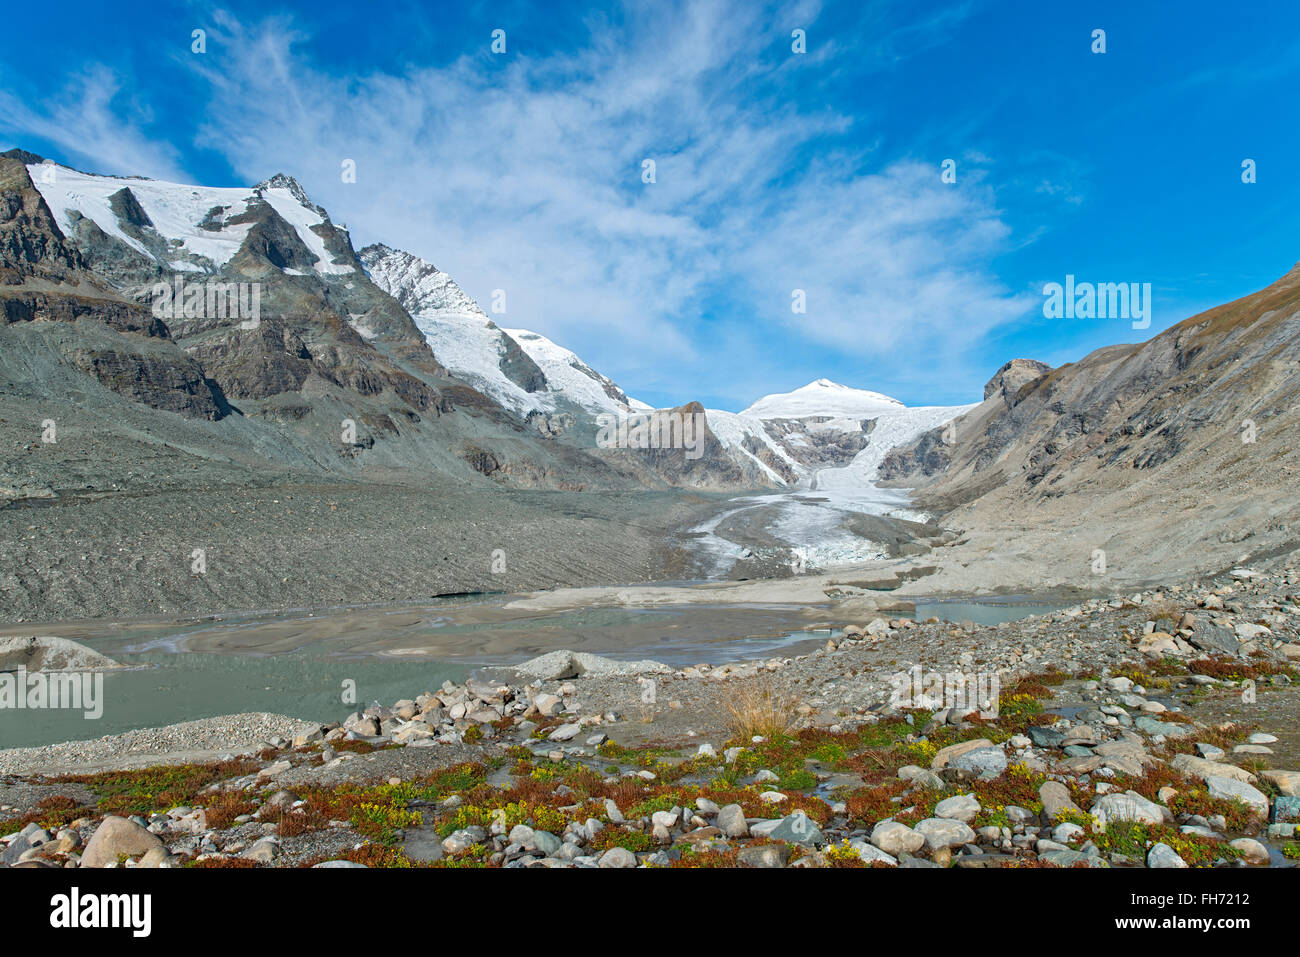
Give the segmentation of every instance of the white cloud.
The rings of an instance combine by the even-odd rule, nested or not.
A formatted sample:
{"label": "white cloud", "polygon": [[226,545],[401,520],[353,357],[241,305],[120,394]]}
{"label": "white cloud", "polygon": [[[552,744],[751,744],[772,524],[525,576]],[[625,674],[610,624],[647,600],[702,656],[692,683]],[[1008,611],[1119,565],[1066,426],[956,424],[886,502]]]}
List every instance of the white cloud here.
{"label": "white cloud", "polygon": [[[198,73],[208,94],[197,146],[217,151],[250,184],[280,170],[291,173],[363,243],[380,240],[435,261],[483,304],[504,288],[509,308],[501,324],[537,328],[632,389],[688,392],[709,375],[709,390],[748,405],[750,383],[783,366],[778,342],[811,341],[856,358],[905,347],[954,363],[972,340],[1025,308],[993,278],[988,263],[1009,239],[993,195],[965,161],[960,189],[940,184],[938,166],[874,155],[880,132],[826,106],[819,88],[847,73],[897,67],[902,50],[937,43],[965,14],[964,6],[912,23],[894,22],[873,7],[860,49],[845,32],[819,31],[814,1],[783,9],[709,0],[684,4],[629,5],[614,20],[590,22],[591,35],[573,53],[538,55],[516,31],[504,59],[481,47],[444,66],[342,77],[311,57],[304,25],[280,18],[245,24],[220,11],[212,15],[208,55],[177,60]],[[143,163],[144,143],[130,128],[101,135],[116,163],[141,161],[132,171],[158,175],[158,163]],[[809,29],[810,51],[805,59],[788,53],[792,24]],[[808,290],[808,315],[790,313],[792,288]],[[341,183],[343,160],[356,161],[358,183]],[[655,159],[657,183],[641,183],[641,163]],[[726,306],[700,322],[705,302]],[[46,124],[65,124],[71,117],[58,110]],[[83,98],[82,114],[107,112]],[[725,364],[746,361],[744,373]]]}
{"label": "white cloud", "polygon": [[35,137],[56,144],[63,153],[58,159],[86,163],[93,171],[118,175],[146,175],[162,179],[183,180],[176,149],[169,144],[160,144],[142,129],[152,118],[148,107],[135,100],[124,102],[119,95],[123,88],[122,78],[110,68],[98,65],[70,77],[60,94],[29,105],[10,92],[0,89],[0,127],[23,137]]}

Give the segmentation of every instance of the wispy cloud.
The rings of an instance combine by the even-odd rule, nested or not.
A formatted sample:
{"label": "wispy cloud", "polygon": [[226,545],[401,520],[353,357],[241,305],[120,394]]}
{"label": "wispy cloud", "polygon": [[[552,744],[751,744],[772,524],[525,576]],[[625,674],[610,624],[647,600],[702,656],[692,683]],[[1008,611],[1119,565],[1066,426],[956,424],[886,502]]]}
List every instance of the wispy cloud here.
{"label": "wispy cloud", "polygon": [[[992,190],[979,181],[980,158],[964,165],[961,188],[942,184],[938,164],[878,155],[868,109],[835,110],[822,88],[848,71],[866,76],[945,40],[966,15],[969,3],[912,18],[906,6],[878,3],[867,11],[869,43],[831,60],[846,31],[818,28],[818,3],[768,6],[707,0],[690,3],[629,4],[587,24],[591,33],[564,53],[539,52],[511,35],[506,56],[493,56],[487,44],[446,64],[343,77],[318,55],[305,23],[282,17],[244,23],[223,11],[211,15],[208,55],[177,58],[198,76],[205,102],[196,146],[219,153],[249,183],[281,170],[294,174],[363,243],[379,239],[434,261],[483,303],[504,289],[508,311],[500,324],[530,326],[575,349],[599,369],[647,390],[679,394],[707,378],[713,393],[748,405],[752,383],[782,369],[786,344],[814,344],[842,356],[871,358],[893,349],[935,364],[956,363],[972,340],[1024,310],[1024,302],[995,280],[990,263],[1011,239]],[[89,116],[98,136],[82,145],[124,171],[159,173],[158,151],[129,124],[115,127],[104,103],[83,94],[71,105],[21,116],[21,123],[73,148],[72,118]],[[790,52],[793,26],[809,29],[809,54]],[[794,289],[807,292],[807,314],[790,310]],[[356,161],[357,183],[340,180],[344,160]],[[655,162],[655,183],[642,182],[643,161]],[[736,360],[751,363],[744,373],[723,371]]]}
{"label": "wispy cloud", "polygon": [[93,171],[121,175],[145,175],[167,179],[182,178],[178,151],[169,143],[159,141],[145,130],[152,117],[147,105],[124,94],[122,77],[107,67],[97,64],[69,78],[61,92],[45,100],[27,104],[9,91],[0,90],[0,128],[15,136],[38,138],[56,145],[62,150],[61,159],[93,165]]}

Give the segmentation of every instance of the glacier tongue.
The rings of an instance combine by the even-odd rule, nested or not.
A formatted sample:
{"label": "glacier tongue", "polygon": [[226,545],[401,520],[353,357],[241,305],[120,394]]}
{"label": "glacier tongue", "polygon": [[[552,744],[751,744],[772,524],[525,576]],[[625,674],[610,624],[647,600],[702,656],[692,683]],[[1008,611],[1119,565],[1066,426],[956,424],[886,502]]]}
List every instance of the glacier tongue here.
{"label": "glacier tongue", "polygon": [[[711,575],[725,575],[733,563],[748,555],[748,550],[718,534],[723,521],[743,511],[775,505],[775,517],[765,524],[764,532],[773,544],[785,548],[792,564],[803,570],[821,570],[860,564],[887,558],[886,547],[855,534],[845,526],[855,513],[923,521],[924,517],[911,509],[907,490],[878,487],[876,480],[879,466],[889,451],[971,410],[975,405],[907,408],[891,400],[892,406],[869,417],[875,421],[866,446],[846,465],[812,470],[800,466],[799,490],[737,499],[737,507],[695,528],[698,547],[703,551]],[[739,444],[745,434],[761,433],[761,418],[723,413],[728,427],[714,429],[724,443]],[[807,416],[819,418],[845,406],[807,404]],[[783,419],[791,407],[786,403],[777,412]]]}
{"label": "glacier tongue", "polygon": [[836,491],[860,491],[874,488],[879,467],[890,450],[911,441],[926,432],[939,427],[976,407],[972,404],[960,406],[939,406],[902,408],[877,415],[866,446],[848,464],[841,467],[818,470],[810,479],[809,488],[823,492]]}

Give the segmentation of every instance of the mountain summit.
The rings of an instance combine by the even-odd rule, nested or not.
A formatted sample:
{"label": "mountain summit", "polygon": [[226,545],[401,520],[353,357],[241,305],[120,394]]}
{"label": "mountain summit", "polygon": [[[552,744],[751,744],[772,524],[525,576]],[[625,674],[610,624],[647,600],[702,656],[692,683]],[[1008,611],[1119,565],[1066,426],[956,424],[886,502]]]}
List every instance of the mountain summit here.
{"label": "mountain summit", "polygon": [[759,399],[739,414],[767,419],[819,417],[840,418],[864,418],[905,408],[904,404],[897,399],[875,392],[848,387],[823,377],[791,392],[772,394]]}

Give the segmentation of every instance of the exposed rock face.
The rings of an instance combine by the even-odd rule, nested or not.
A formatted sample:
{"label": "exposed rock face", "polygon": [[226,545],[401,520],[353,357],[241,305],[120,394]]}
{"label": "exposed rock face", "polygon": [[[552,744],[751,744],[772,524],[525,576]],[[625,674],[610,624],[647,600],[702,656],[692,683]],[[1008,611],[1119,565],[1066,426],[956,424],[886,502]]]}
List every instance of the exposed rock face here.
{"label": "exposed rock face", "polygon": [[170,350],[158,353],[110,348],[106,349],[74,349],[68,357],[75,366],[93,376],[102,384],[119,394],[143,403],[153,408],[216,421],[231,410],[219,389],[206,377],[199,365],[184,355]]}
{"label": "exposed rock face", "polygon": [[[666,411],[668,415],[695,425],[689,431],[687,447],[634,450],[633,454],[640,454],[655,473],[673,486],[705,488],[723,486],[743,487],[745,480],[740,469],[707,424],[704,407],[698,401]],[[702,428],[703,435],[697,431]]]}
{"label": "exposed rock face", "polygon": [[937,471],[942,434],[936,429],[890,456],[890,476],[902,484],[921,485],[917,504],[946,514],[945,523],[997,530],[1014,514],[1018,528],[1035,528],[1051,538],[1054,529],[1077,528],[1086,516],[1106,516],[1106,528],[1088,529],[1084,558],[1073,555],[1074,564],[1087,570],[1087,554],[1097,547],[1131,574],[1168,575],[1172,562],[1188,571],[1216,570],[1254,551],[1277,547],[1294,539],[1293,523],[1298,517],[1293,474],[1300,462],[1294,438],[1300,425],[1300,271],[1298,267],[1264,290],[1186,320],[1144,343],[1108,347],[1046,374],[1011,363],[994,377],[984,403],[955,422],[946,465]]}
{"label": "exposed rock face", "polygon": [[[122,298],[100,278],[88,270],[83,256],[67,242],[21,159],[29,155],[12,151],[0,158],[0,303],[0,327],[31,323],[67,364],[87,374],[116,393],[154,408],[215,421],[231,411],[219,387],[204,374],[203,369],[172,342],[166,325],[143,308]],[[138,219],[135,204],[119,189],[117,206]]]}
{"label": "exposed rock face", "polygon": [[[777,419],[763,420],[767,434],[782,446],[789,455],[802,465],[812,468],[836,467],[846,464],[867,445],[874,420],[868,419],[836,422],[824,416],[796,419]],[[789,466],[766,450],[761,453],[752,447],[749,449],[777,472],[789,472]]]}
{"label": "exposed rock face", "polygon": [[984,387],[984,400],[988,399],[995,394],[1002,396],[1009,404],[1014,404],[1014,400],[1024,386],[1037,380],[1051,371],[1051,366],[1040,361],[1027,359],[1013,359],[1000,368]]}
{"label": "exposed rock face", "polygon": [[879,476],[882,481],[907,485],[916,484],[916,479],[934,476],[948,468],[951,461],[951,448],[942,430],[933,430],[923,434],[911,443],[892,450],[885,457],[880,467]]}
{"label": "exposed rock face", "polygon": [[[567,431],[563,415],[539,426],[513,417],[495,400],[448,373],[404,307],[368,279],[346,233],[289,176],[277,175],[248,190],[192,187],[135,178],[95,177],[14,151],[0,160],[0,335],[8,328],[0,370],[0,391],[10,392],[7,375],[33,379],[15,393],[31,397],[33,422],[77,414],[67,397],[82,390],[66,372],[89,377],[132,403],[204,421],[243,420],[259,423],[254,429],[180,439],[189,454],[242,460],[278,470],[284,453],[312,471],[345,472],[372,466],[428,481],[430,471],[458,479],[540,487],[630,487],[636,481],[579,447],[558,448],[553,440]],[[545,376],[517,343],[500,331],[502,372],[526,391],[545,388]],[[106,429],[119,419],[98,390],[79,408],[103,415]],[[176,212],[196,209],[192,223]],[[161,422],[155,434],[168,435],[170,427]],[[41,488],[39,474],[23,480]]]}
{"label": "exposed rock face", "polygon": [[165,324],[134,304],[122,301],[70,294],[56,294],[35,291],[10,290],[0,292],[0,320],[4,323],[43,322],[73,323],[81,319],[95,320],[116,331],[136,333],[153,338],[170,339],[169,332]]}
{"label": "exposed rock face", "polygon": [[546,376],[533,360],[521,349],[516,341],[510,336],[502,336],[502,352],[498,365],[504,375],[529,393],[536,393],[547,387]]}
{"label": "exposed rock face", "polygon": [[47,207],[31,181],[24,158],[40,159],[22,151],[13,150],[0,155],[0,284],[17,285],[32,276],[59,282],[70,280],[82,266],[77,253],[63,242],[63,237]]}

